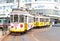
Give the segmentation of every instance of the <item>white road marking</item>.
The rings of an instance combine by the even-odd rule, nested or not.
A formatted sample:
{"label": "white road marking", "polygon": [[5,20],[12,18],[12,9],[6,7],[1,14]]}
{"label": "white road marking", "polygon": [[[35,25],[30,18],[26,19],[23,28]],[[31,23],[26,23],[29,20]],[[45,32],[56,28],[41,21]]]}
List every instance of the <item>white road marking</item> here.
{"label": "white road marking", "polygon": [[32,34],[31,34],[33,38],[37,41],[41,41],[39,40]]}

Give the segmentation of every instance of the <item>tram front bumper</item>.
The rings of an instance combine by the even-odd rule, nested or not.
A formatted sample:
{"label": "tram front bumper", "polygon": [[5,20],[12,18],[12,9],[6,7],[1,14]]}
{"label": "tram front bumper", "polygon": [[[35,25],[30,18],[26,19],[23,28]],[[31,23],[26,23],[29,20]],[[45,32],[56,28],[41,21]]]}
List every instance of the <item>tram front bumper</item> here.
{"label": "tram front bumper", "polygon": [[11,29],[13,28],[9,29],[10,32],[25,32],[25,29]]}

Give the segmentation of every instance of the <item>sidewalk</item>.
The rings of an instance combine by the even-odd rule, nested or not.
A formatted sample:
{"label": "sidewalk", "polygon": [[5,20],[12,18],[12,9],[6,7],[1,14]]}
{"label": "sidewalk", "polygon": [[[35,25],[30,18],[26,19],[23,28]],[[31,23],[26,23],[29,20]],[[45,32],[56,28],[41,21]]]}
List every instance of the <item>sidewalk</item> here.
{"label": "sidewalk", "polygon": [[0,41],[3,41],[1,40],[9,34],[9,31],[6,31],[6,35],[4,32],[4,36],[2,30],[0,28]]}

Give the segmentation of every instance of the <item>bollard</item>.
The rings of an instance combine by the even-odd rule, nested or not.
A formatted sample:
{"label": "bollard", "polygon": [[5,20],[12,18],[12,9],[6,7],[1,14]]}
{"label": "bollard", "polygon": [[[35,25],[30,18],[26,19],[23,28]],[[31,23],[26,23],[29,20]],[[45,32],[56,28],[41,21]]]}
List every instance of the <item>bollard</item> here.
{"label": "bollard", "polygon": [[3,27],[2,30],[2,35],[6,35],[7,34],[8,26],[7,25]]}
{"label": "bollard", "polygon": [[7,34],[7,31],[8,27],[6,25],[5,30],[5,34]]}
{"label": "bollard", "polygon": [[2,37],[4,34],[4,28],[2,28]]}
{"label": "bollard", "polygon": [[3,27],[5,28],[2,28],[2,35],[6,35],[7,27]]}

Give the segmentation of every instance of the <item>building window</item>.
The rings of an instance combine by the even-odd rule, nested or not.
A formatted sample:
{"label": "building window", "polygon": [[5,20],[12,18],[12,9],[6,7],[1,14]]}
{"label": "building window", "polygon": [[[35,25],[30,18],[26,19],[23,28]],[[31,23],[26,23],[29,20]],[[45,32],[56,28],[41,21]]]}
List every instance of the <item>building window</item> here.
{"label": "building window", "polygon": [[27,8],[31,8],[31,4],[25,4]]}
{"label": "building window", "polygon": [[56,10],[54,10],[54,14],[57,15],[58,15],[58,11]]}
{"label": "building window", "polygon": [[59,0],[59,4],[60,2],[60,0]]}
{"label": "building window", "polygon": [[34,0],[37,1],[50,1],[48,0]]}
{"label": "building window", "polygon": [[13,3],[15,1],[13,0],[6,0],[6,3]]}
{"label": "building window", "polygon": [[44,9],[43,12],[43,14],[54,14],[54,11],[49,9]]}
{"label": "building window", "polygon": [[54,2],[58,2],[58,0],[54,0]]}
{"label": "building window", "polygon": [[0,3],[6,3],[6,0],[0,0]]}
{"label": "building window", "polygon": [[1,11],[2,7],[2,5],[0,8]]}
{"label": "building window", "polygon": [[36,1],[38,0],[34,0]]}
{"label": "building window", "polygon": [[25,2],[31,2],[31,0],[25,0]]}

